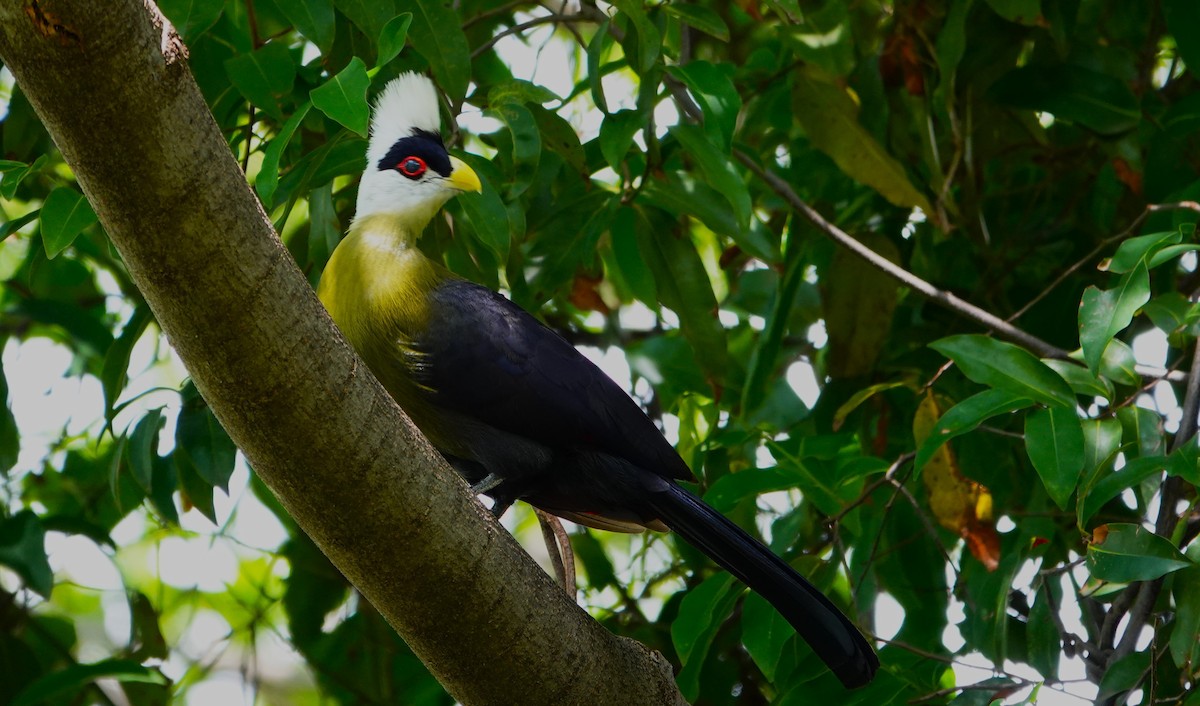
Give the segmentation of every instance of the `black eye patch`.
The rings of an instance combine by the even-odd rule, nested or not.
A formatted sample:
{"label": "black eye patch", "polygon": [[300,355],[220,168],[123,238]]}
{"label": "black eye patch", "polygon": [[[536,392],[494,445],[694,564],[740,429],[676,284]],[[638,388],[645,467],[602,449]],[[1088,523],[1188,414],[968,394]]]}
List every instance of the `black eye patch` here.
{"label": "black eye patch", "polygon": [[407,157],[416,157],[424,161],[430,170],[443,177],[448,177],[452,170],[448,153],[439,134],[418,129],[414,129],[412,135],[396,141],[377,165],[377,169],[383,171],[396,169]]}

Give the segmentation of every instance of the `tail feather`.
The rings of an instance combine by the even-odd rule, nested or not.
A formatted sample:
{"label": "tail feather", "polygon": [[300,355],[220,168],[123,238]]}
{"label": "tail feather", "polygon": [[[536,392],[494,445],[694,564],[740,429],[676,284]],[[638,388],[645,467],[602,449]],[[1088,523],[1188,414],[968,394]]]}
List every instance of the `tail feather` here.
{"label": "tail feather", "polygon": [[684,489],[668,482],[662,491],[652,493],[651,503],[654,510],[666,525],[746,584],[775,607],[847,688],[861,687],[870,681],[879,665],[878,657],[861,633],[831,601],[791,567],[734,523]]}

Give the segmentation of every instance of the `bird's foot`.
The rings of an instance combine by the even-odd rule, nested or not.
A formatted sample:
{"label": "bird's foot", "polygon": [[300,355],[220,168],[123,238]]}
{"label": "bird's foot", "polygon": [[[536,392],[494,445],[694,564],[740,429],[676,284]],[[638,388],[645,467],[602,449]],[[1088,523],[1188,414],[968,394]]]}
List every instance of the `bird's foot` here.
{"label": "bird's foot", "polygon": [[473,494],[478,495],[486,493],[500,485],[504,480],[495,473],[490,473],[478,483],[471,485],[471,490]]}

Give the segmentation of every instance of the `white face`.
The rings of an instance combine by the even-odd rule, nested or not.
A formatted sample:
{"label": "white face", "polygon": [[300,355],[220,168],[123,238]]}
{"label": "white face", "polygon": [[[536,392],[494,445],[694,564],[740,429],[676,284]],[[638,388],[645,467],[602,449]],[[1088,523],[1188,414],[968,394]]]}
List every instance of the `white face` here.
{"label": "white face", "polygon": [[[370,215],[397,215],[424,225],[445,202],[458,191],[450,180],[455,167],[438,135],[415,128],[410,134],[395,141],[386,152],[369,163],[360,185],[356,217],[360,219]],[[373,149],[368,152],[369,160],[372,152],[379,153]]]}
{"label": "white face", "polygon": [[438,133],[440,119],[437,93],[430,79],[415,73],[405,73],[390,82],[380,94],[374,110],[367,156],[368,164],[359,187],[356,221],[376,214],[400,217],[409,229],[419,232],[447,200],[462,190],[479,190],[479,182],[473,171],[456,158],[449,156]]}

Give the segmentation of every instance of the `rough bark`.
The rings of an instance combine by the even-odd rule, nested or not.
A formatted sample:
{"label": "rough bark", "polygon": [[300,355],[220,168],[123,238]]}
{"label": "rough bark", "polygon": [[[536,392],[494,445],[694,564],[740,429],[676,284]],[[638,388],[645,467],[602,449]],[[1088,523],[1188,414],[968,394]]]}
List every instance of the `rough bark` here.
{"label": "rough bark", "polygon": [[258,473],[304,530],[395,628],[454,697],[467,704],[682,704],[666,660],[638,643],[613,636],[581,611],[490,517],[428,445],[340,337],[271,226],[229,150],[191,76],[184,47],[153,4],[137,0],[0,0],[0,55],[42,119],[197,386]]}

